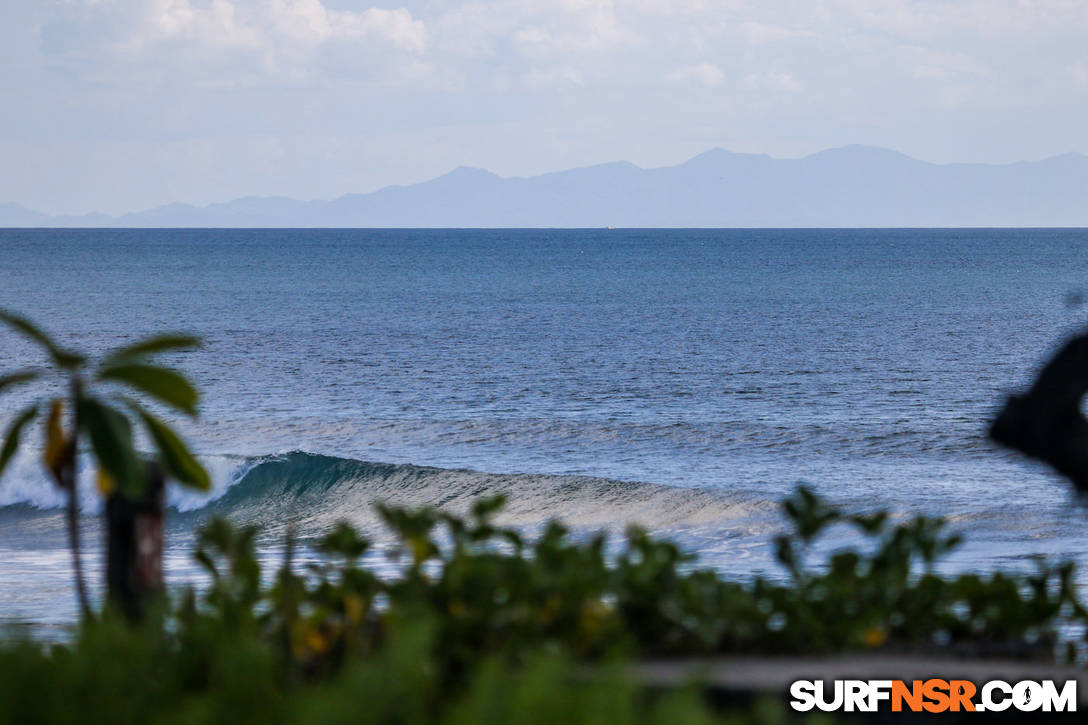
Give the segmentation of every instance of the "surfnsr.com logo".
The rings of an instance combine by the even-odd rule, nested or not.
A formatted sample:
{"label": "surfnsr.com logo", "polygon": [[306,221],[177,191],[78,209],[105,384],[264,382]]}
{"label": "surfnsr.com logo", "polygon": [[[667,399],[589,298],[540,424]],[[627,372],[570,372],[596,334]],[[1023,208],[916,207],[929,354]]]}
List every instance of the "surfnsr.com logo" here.
{"label": "surfnsr.com logo", "polygon": [[1052,680],[1010,682],[991,680],[979,686],[968,680],[927,679],[907,682],[902,680],[834,680],[831,684],[821,680],[800,680],[793,682],[790,688],[790,706],[796,711],[805,712],[817,709],[822,711],[873,712],[880,710],[935,713],[968,711],[999,712],[1011,709],[1026,712],[1075,712],[1077,707],[1077,680],[1068,680],[1058,685]]}

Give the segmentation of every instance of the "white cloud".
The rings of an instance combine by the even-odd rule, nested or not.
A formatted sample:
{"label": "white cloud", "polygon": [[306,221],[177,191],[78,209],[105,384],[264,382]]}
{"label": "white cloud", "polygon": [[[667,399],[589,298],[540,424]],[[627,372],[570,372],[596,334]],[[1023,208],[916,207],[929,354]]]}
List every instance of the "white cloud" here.
{"label": "white cloud", "polygon": [[820,0],[815,3],[833,24],[848,23],[858,30],[884,32],[903,38],[921,39],[953,36],[966,37],[982,37],[1010,34],[1023,36],[1058,31],[1084,30],[1088,25],[1088,4],[1078,0]]}
{"label": "white cloud", "polygon": [[[767,74],[766,66],[798,60],[819,65],[839,52],[869,52],[881,45],[904,78],[946,79],[967,74],[985,75],[985,55],[1006,52],[994,43],[1024,45],[1034,36],[1082,37],[1088,30],[1088,3],[1081,0],[810,0],[801,4],[763,0],[472,0],[394,8],[346,8],[339,0],[276,0],[68,0],[57,12],[80,24],[94,18],[108,26],[79,33],[83,49],[97,39],[114,57],[79,55],[81,67],[105,63],[198,64],[188,75],[203,71],[203,82],[226,83],[264,69],[289,78],[313,78],[309,63],[334,52],[338,74],[357,66],[372,75],[382,68],[400,70],[424,57],[437,74],[460,78],[462,87],[495,83],[496,74],[542,80],[546,69],[577,68],[581,82],[633,84],[632,69],[647,82],[669,67],[681,69],[667,76],[677,82],[714,86],[736,77],[743,84],[796,89],[796,81]],[[842,72],[859,75],[866,70],[856,64]],[[1051,71],[1058,74],[1068,60]]]}
{"label": "white cloud", "polygon": [[725,77],[722,71],[712,63],[702,63],[682,68],[669,74],[668,78],[671,82],[680,84],[693,83],[712,87],[720,85]]}
{"label": "white cloud", "polygon": [[209,46],[234,47],[257,49],[261,43],[261,34],[253,27],[238,21],[235,4],[226,0],[213,0],[207,7],[193,7],[188,0],[158,0],[148,4],[141,21],[130,35],[117,44],[117,48],[126,52],[137,52],[144,49],[150,49],[165,41],[178,38],[186,38]]}
{"label": "white cloud", "polygon": [[602,53],[626,46],[637,45],[643,41],[642,35],[618,23],[610,3],[573,3],[565,12],[550,15],[515,31],[513,35],[515,46],[524,56],[535,59],[550,59],[585,53]]}
{"label": "white cloud", "polygon": [[[163,159],[161,174],[190,180],[154,201],[185,200],[194,188],[219,199],[249,186],[305,197],[330,193],[328,168],[319,166],[309,140],[337,136],[369,157],[337,157],[337,188],[375,188],[391,180],[410,181],[461,163],[518,175],[624,157],[641,164],[665,164],[714,146],[790,156],[850,142],[886,145],[934,160],[1007,160],[1087,149],[1078,121],[1088,112],[1088,0],[0,0],[0,89],[19,102],[20,113],[0,114],[0,164],[24,166],[28,157],[12,155],[20,143],[49,159],[62,159],[86,147],[89,170],[103,167],[103,182],[76,183],[67,178],[63,162],[28,183],[15,176],[0,202],[18,192],[26,202],[48,208],[66,183],[74,209],[95,194],[145,199],[138,204],[117,200],[114,209],[144,204],[152,172],[125,171],[149,148],[218,149],[207,153],[207,165],[189,168],[175,159]],[[111,144],[141,144],[115,170],[101,162]],[[269,163],[267,149],[276,147],[294,161],[290,174]],[[1038,118],[1047,118],[1047,133],[1038,133]],[[385,150],[396,135],[396,154]]]}
{"label": "white cloud", "polygon": [[789,72],[760,72],[746,75],[743,82],[745,88],[756,90],[765,90],[792,93],[800,92],[804,88],[804,84]]}
{"label": "white cloud", "polygon": [[941,80],[950,80],[965,76],[981,76],[987,73],[986,69],[975,57],[963,52],[935,50],[930,48],[909,45],[900,47],[912,69],[912,74],[915,78]]}
{"label": "white cloud", "polygon": [[1071,64],[1066,70],[1070,78],[1077,87],[1088,87],[1088,64],[1081,62]]}
{"label": "white cloud", "polygon": [[576,69],[569,66],[561,66],[547,69],[534,67],[527,72],[524,79],[527,87],[532,88],[565,87],[583,85],[583,75]]}
{"label": "white cloud", "polygon": [[740,27],[744,34],[749,44],[757,45],[806,37],[811,37],[815,35],[812,31],[802,30],[759,22],[749,22],[741,23]]}
{"label": "white cloud", "polygon": [[[175,67],[187,73],[219,63],[209,78],[216,82],[218,72],[252,68],[247,58],[266,70],[289,69],[295,76],[304,70],[305,62],[328,47],[347,46],[368,54],[379,48],[418,56],[426,50],[429,36],[425,24],[405,9],[367,8],[355,11],[330,9],[320,0],[115,0],[86,0],[65,6],[74,22],[98,21],[100,33],[87,33],[79,44],[81,65],[95,56],[99,62],[117,65],[132,63],[142,67],[149,63]],[[88,46],[95,38],[102,40],[98,50]]]}
{"label": "white cloud", "polygon": [[369,8],[358,12],[329,10],[318,0],[269,0],[266,7],[270,17],[269,25],[282,37],[292,37],[301,43],[313,45],[335,39],[364,39],[372,37],[386,40],[397,48],[419,54],[426,48],[427,32],[423,21],[414,19],[409,11],[403,8],[393,9]]}

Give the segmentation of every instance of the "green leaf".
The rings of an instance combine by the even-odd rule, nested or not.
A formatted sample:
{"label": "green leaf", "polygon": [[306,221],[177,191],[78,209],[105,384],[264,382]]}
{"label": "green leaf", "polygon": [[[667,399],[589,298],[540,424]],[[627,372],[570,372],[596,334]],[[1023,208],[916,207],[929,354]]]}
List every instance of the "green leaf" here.
{"label": "green leaf", "polygon": [[137,497],[142,494],[146,480],[146,469],[135,449],[131,426],[126,416],[113,408],[92,397],[82,397],[79,401],[80,426],[89,436],[95,456],[100,466],[116,480],[121,491],[130,496]]}
{"label": "green leaf", "polygon": [[135,363],[117,365],[103,369],[99,374],[99,380],[124,383],[191,416],[195,416],[197,412],[196,408],[199,398],[197,391],[183,375],[171,369],[155,366]]}
{"label": "green leaf", "polygon": [[211,486],[210,478],[207,472],[181,439],[170,427],[133,401],[127,401],[142,420],[160,455],[162,461],[168,472],[181,484],[203,491],[209,490]]}
{"label": "green leaf", "polygon": [[147,338],[109,353],[103,361],[103,367],[110,366],[123,362],[137,362],[146,357],[163,352],[196,348],[201,346],[201,341],[198,337],[176,334],[166,334]]}
{"label": "green leaf", "polygon": [[339,555],[352,563],[364,554],[370,547],[370,543],[367,538],[359,535],[351,524],[345,521],[339,521],[333,531],[321,539],[317,546],[318,550],[328,555]]}
{"label": "green leaf", "polygon": [[4,444],[0,452],[0,473],[1,475],[17,450],[23,429],[35,418],[38,412],[38,405],[32,405],[24,410],[15,418],[6,431]]}
{"label": "green leaf", "polygon": [[42,346],[51,351],[58,347],[49,336],[28,320],[21,316],[6,310],[0,310],[0,321],[2,321],[26,337],[37,342]]}
{"label": "green leaf", "polygon": [[82,355],[60,348],[50,337],[26,318],[4,310],[0,310],[0,320],[8,325],[21,334],[45,348],[56,365],[65,369],[73,369],[84,363],[85,359]]}
{"label": "green leaf", "polygon": [[0,377],[0,392],[8,387],[35,380],[40,376],[40,372],[32,370],[24,370]]}

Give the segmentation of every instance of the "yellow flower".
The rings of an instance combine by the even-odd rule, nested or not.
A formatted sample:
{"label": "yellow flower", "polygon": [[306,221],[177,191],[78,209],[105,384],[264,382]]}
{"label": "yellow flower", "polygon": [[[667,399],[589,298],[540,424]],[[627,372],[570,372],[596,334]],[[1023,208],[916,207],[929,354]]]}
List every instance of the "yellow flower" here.
{"label": "yellow flower", "polygon": [[97,473],[97,487],[99,492],[104,498],[108,498],[117,488],[115,479],[105,470],[100,468]]}
{"label": "yellow flower", "polygon": [[863,641],[866,646],[873,648],[883,645],[887,640],[886,632],[881,627],[876,626],[868,628],[863,637]]}
{"label": "yellow flower", "polygon": [[42,457],[44,463],[60,484],[60,471],[62,460],[67,448],[68,442],[64,433],[62,422],[63,408],[60,400],[55,398],[52,402],[46,422],[45,440],[46,444]]}
{"label": "yellow flower", "polygon": [[350,593],[345,596],[344,603],[345,611],[350,622],[357,623],[362,619],[366,612],[365,603],[363,598],[353,593]]}
{"label": "yellow flower", "polygon": [[606,605],[598,600],[593,600],[585,604],[581,610],[579,625],[582,635],[591,639],[595,638],[601,631],[611,612]]}
{"label": "yellow flower", "polygon": [[300,659],[322,654],[328,649],[331,643],[330,637],[326,636],[321,630],[319,625],[301,620],[297,620],[291,628],[291,639],[292,651],[295,657]]}
{"label": "yellow flower", "polygon": [[306,645],[311,652],[319,654],[323,653],[328,647],[329,642],[325,636],[317,629],[313,628],[306,634]]}

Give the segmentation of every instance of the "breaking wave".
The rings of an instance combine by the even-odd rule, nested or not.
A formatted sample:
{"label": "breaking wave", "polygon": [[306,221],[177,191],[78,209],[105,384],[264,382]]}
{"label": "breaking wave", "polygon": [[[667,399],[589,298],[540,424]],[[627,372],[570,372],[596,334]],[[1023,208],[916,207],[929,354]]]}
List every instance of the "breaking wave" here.
{"label": "breaking wave", "polygon": [[[745,500],[717,490],[697,489],[583,476],[518,473],[503,474],[402,464],[379,463],[295,451],[285,454],[253,458],[220,457],[209,462],[217,485],[211,493],[198,495],[172,488],[169,505],[184,517],[223,514],[237,520],[260,524],[266,532],[288,524],[321,527],[342,519],[368,526],[377,520],[372,504],[377,501],[413,506],[432,505],[456,512],[465,512],[478,497],[504,494],[508,500],[501,519],[508,523],[530,525],[557,517],[574,526],[606,527],[635,522],[654,527],[698,526],[742,519],[774,510],[771,501]],[[24,486],[0,498],[0,505],[44,509],[60,507],[63,499],[40,479],[32,490]],[[97,509],[94,492],[84,484],[85,512]]]}
{"label": "breaking wave", "polygon": [[774,507],[768,502],[738,500],[723,492],[582,476],[533,474],[503,474],[402,464],[379,463],[297,452],[255,460],[226,491],[197,510],[228,514],[237,519],[259,522],[267,526],[285,522],[321,526],[341,518],[365,525],[376,519],[372,504],[377,501],[413,506],[431,505],[462,513],[480,496],[507,495],[507,503],[501,518],[509,523],[531,524],[558,517],[575,526],[606,526],[635,522],[657,527],[706,524],[742,518]]}

